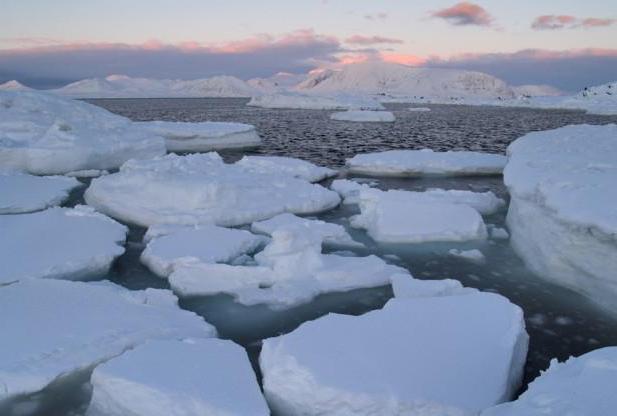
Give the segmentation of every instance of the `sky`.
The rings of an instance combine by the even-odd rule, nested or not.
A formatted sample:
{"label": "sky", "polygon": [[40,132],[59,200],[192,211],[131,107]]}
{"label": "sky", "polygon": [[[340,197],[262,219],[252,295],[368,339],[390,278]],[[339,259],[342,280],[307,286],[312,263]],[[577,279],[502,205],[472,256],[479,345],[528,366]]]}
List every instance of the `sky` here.
{"label": "sky", "polygon": [[417,66],[447,67],[480,70],[502,78],[512,84],[549,84],[568,91],[617,79],[617,2],[613,0],[490,0],[467,2],[438,0],[138,0],[0,0],[0,83],[14,78],[33,87],[50,88],[85,78],[119,74],[157,78],[192,79],[224,74],[233,75],[245,79],[270,76],[278,72],[302,73],[316,68],[331,67],[368,60],[381,60]]}

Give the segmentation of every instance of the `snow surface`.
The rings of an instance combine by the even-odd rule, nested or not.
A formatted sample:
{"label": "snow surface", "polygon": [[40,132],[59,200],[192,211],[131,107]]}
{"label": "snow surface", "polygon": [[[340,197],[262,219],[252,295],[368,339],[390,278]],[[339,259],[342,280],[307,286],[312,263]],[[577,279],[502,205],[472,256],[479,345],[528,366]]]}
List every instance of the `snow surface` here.
{"label": "snow surface", "polygon": [[141,291],[130,291],[109,282],[88,283],[53,280],[26,280],[0,288],[0,327],[2,331],[2,353],[0,359],[0,402],[22,394],[37,392],[58,378],[85,369],[120,354],[124,351],[150,339],[175,339],[189,337],[206,337],[215,336],[215,329],[193,313],[178,309],[176,298],[168,290],[148,289]]}
{"label": "snow surface", "polygon": [[60,176],[54,176],[40,177],[17,172],[0,172],[0,214],[9,214],[24,213],[42,210],[54,206],[62,204],[68,197],[70,192],[74,189],[82,185],[79,181],[73,178],[68,178]]}
{"label": "snow surface", "polygon": [[484,255],[479,249],[463,250],[455,249],[451,249],[447,252],[452,256],[458,258],[477,264],[486,264],[486,259]]}
{"label": "snow surface", "polygon": [[500,239],[504,240],[509,239],[510,236],[507,230],[503,228],[497,227],[490,227],[489,229],[490,237],[493,239]]}
{"label": "snow surface", "polygon": [[244,349],[230,341],[214,339],[193,339],[184,341],[164,340],[148,342],[97,367],[92,374],[93,394],[91,403],[86,414],[90,416],[181,416],[226,415],[266,415],[270,414]]}
{"label": "snow surface", "polygon": [[617,217],[615,183],[617,176],[617,124],[601,126],[575,125],[549,131],[530,133],[512,143],[508,148],[509,161],[504,173],[504,179],[512,197],[507,218],[513,248],[524,260],[527,265],[540,276],[554,281],[582,293],[601,305],[613,311],[617,311],[614,299],[617,294],[617,277],[614,272],[617,268]]}
{"label": "snow surface", "polygon": [[411,107],[407,109],[409,110],[407,111],[416,112],[430,112],[431,110],[431,108],[425,107]]}
{"label": "snow surface", "polygon": [[181,122],[159,121],[135,122],[135,124],[154,135],[164,137],[166,142],[167,150],[172,152],[201,151],[235,148],[253,147],[261,144],[261,140],[254,126],[248,124],[224,122]]}
{"label": "snow surface", "polygon": [[516,391],[521,381],[528,343],[522,310],[500,295],[479,292],[456,296],[391,299],[383,309],[358,316],[332,314],[303,324],[291,333],[264,341],[259,361],[263,376],[264,392],[270,405],[277,414],[330,415],[441,415],[474,415],[482,409],[509,399]]}
{"label": "snow surface", "polygon": [[461,295],[478,292],[478,290],[473,288],[464,287],[459,281],[451,279],[435,280],[423,280],[411,278],[409,275],[398,275],[393,277],[391,282],[394,295],[397,299],[410,299],[421,297],[431,297],[446,296]]}
{"label": "snow surface", "polygon": [[106,170],[102,170],[91,169],[87,170],[81,170],[69,172],[64,174],[64,176],[80,178],[92,178],[101,176],[109,174],[110,173]]}
{"label": "snow surface", "polygon": [[564,92],[552,86],[548,85],[521,85],[512,87],[512,88],[517,96],[535,97],[548,96],[559,96],[564,95]]}
{"label": "snow surface", "polygon": [[245,156],[235,164],[249,171],[262,174],[274,174],[290,176],[312,182],[318,182],[330,177],[336,176],[339,173],[335,170],[320,166],[315,165],[309,162],[299,159],[289,157],[277,156]]}
{"label": "snow surface", "polygon": [[150,158],[166,153],[164,140],[140,129],[127,119],[113,114],[99,107],[83,102],[62,98],[51,94],[31,92],[14,92],[0,91],[0,168],[7,168],[23,170],[35,174],[58,174],[87,169],[113,169],[130,159]]}
{"label": "snow surface", "polygon": [[364,189],[371,189],[370,185],[363,183],[359,183],[355,181],[346,179],[339,179],[332,181],[330,189],[338,193],[343,199],[343,204],[359,204],[359,199],[360,191]]}
{"label": "snow surface", "polygon": [[394,122],[395,118],[394,114],[388,111],[380,111],[358,110],[349,110],[351,111],[339,112],[331,114],[330,118],[333,120],[343,121],[362,122]]}
{"label": "snow surface", "polygon": [[326,96],[308,95],[288,92],[286,93],[270,94],[254,96],[247,105],[256,107],[282,109],[329,110],[383,110],[384,108],[381,104],[371,98],[355,95],[330,95]]}
{"label": "snow surface", "polygon": [[106,274],[113,261],[125,251],[123,246],[128,229],[122,225],[86,206],[78,206],[74,208],[51,208],[44,211],[27,214],[0,216],[0,229],[3,235],[11,238],[0,238],[0,284],[31,278],[45,278],[79,280],[91,279]]}
{"label": "snow surface", "polygon": [[15,80],[11,80],[1,84],[0,85],[0,91],[30,91],[33,89],[31,88],[26,86]]}
{"label": "snow surface", "polygon": [[383,152],[360,154],[346,161],[351,173],[355,173],[382,176],[400,176],[404,177],[428,175],[466,176],[471,175],[500,175],[506,163],[506,158],[502,155],[465,151],[435,152],[429,149],[421,150],[392,150]]}
{"label": "snow surface", "polygon": [[579,357],[569,359],[561,364],[554,359],[551,363],[549,369],[533,381],[528,388],[517,400],[488,409],[482,412],[481,416],[562,416],[609,415],[614,414],[617,407],[617,398],[615,394],[615,385],[617,385],[617,347],[608,347],[589,352]]}
{"label": "snow surface", "polygon": [[145,226],[156,224],[186,224],[213,223],[223,226],[235,226],[269,218],[284,212],[303,214],[315,213],[333,208],[339,204],[340,199],[336,193],[303,180],[291,177],[283,171],[277,174],[258,173],[237,164],[225,164],[217,153],[178,156],[173,154],[146,161],[132,161],[125,163],[117,173],[94,179],[85,193],[85,200],[98,210],[121,220]]}

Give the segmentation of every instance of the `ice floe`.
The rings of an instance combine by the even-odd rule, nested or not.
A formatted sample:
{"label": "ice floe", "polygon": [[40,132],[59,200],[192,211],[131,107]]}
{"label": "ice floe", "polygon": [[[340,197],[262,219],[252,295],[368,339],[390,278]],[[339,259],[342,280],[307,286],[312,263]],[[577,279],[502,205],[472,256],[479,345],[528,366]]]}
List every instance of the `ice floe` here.
{"label": "ice floe", "polygon": [[431,108],[425,107],[412,107],[408,108],[408,111],[413,112],[430,112],[431,110]]}
{"label": "ice floe", "polygon": [[87,169],[111,169],[116,168],[129,159],[140,158],[149,158],[164,154],[166,150],[164,140],[134,125],[130,120],[113,114],[99,107],[83,102],[68,99],[45,93],[0,91],[0,168],[14,168],[36,174],[58,174]]}
{"label": "ice floe", "polygon": [[261,139],[253,125],[241,123],[223,122],[182,122],[160,121],[147,121],[145,122],[136,122],[135,124],[154,135],[165,138],[167,150],[174,152],[205,151],[235,148],[255,147],[261,144]]}
{"label": "ice floe", "polygon": [[494,227],[489,227],[489,232],[490,236],[492,239],[501,240],[505,240],[509,239],[510,236],[507,230],[503,228],[492,226]]}
{"label": "ice floe", "polygon": [[178,156],[173,154],[151,160],[131,161],[125,163],[117,173],[94,179],[85,193],[85,200],[100,211],[119,219],[144,226],[156,224],[184,224],[213,223],[224,226],[235,226],[269,218],[281,213],[311,214],[330,209],[338,205],[340,201],[338,194],[320,186],[290,176],[283,171],[278,173],[259,173],[237,164],[225,164],[217,153]]}
{"label": "ice floe", "polygon": [[0,240],[0,284],[31,278],[45,278],[79,280],[91,279],[106,274],[113,260],[125,252],[123,245],[128,229],[124,226],[86,206],[79,206],[75,208],[51,208],[44,211],[26,214],[0,216],[0,228],[3,236]]}
{"label": "ice floe", "polygon": [[61,204],[68,198],[70,192],[82,185],[79,181],[73,178],[68,178],[60,176],[49,176],[45,177],[35,176],[18,172],[8,172],[4,173],[0,172],[0,214],[7,214],[24,213],[37,211]]}
{"label": "ice floe", "polygon": [[168,340],[150,341],[96,367],[92,375],[93,395],[86,415],[91,416],[192,416],[215,415],[270,415],[269,411],[244,349],[230,341],[215,339],[192,339],[184,341]]}
{"label": "ice floe", "polygon": [[360,191],[364,189],[371,189],[370,185],[363,183],[358,183],[358,182],[346,179],[337,179],[331,182],[330,189],[331,189],[339,194],[343,199],[343,204],[355,204],[359,203]]}
{"label": "ice floe", "polygon": [[448,252],[450,256],[458,258],[477,264],[482,264],[486,263],[486,259],[484,255],[481,251],[477,249],[465,250],[454,249],[450,249]]}
{"label": "ice floe", "polygon": [[279,414],[386,415],[474,415],[483,409],[511,398],[520,384],[527,351],[528,340],[521,309],[500,295],[479,292],[450,296],[391,299],[383,309],[358,316],[332,314],[303,324],[291,333],[264,340],[259,362],[263,375],[264,392],[272,409]]}
{"label": "ice floe", "polygon": [[333,113],[330,117],[333,120],[341,121],[364,122],[394,122],[395,118],[394,114],[388,111],[380,111],[358,110],[349,110],[349,111]]}
{"label": "ice floe", "polygon": [[88,170],[84,170],[72,171],[64,174],[64,176],[80,178],[92,178],[101,176],[109,174],[108,170],[86,169]]}
{"label": "ice floe", "polygon": [[364,174],[380,176],[412,176],[433,175],[456,176],[487,175],[500,175],[506,163],[506,157],[501,155],[466,151],[435,152],[429,149],[421,150],[392,150],[383,152],[360,154],[346,161],[350,172]]}
{"label": "ice floe", "polygon": [[530,133],[512,143],[508,149],[509,161],[504,173],[504,180],[510,191],[511,199],[507,219],[513,248],[538,275],[582,293],[605,308],[617,312],[617,307],[614,300],[617,295],[617,219],[615,183],[617,176],[617,125],[594,126],[586,125],[575,125],[549,131]]}
{"label": "ice floe", "polygon": [[247,105],[257,107],[281,109],[301,109],[324,110],[382,110],[385,108],[380,103],[373,99],[365,96],[341,95],[322,96],[314,95],[306,95],[294,93],[280,93],[278,94],[269,94],[258,96],[254,96]]}
{"label": "ice floe", "polygon": [[289,157],[277,156],[245,156],[235,164],[251,172],[289,176],[305,180],[311,182],[318,182],[330,177],[336,176],[338,172],[335,170],[320,166],[315,165],[309,162],[299,159]]}

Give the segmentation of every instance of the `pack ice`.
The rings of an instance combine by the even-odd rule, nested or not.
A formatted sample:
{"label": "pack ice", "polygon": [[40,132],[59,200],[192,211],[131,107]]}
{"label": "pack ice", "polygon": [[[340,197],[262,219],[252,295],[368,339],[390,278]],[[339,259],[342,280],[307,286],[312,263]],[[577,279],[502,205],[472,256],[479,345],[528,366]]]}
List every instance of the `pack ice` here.
{"label": "pack ice", "polygon": [[560,363],[555,360],[551,362],[549,369],[533,381],[525,392],[515,401],[499,405],[482,412],[481,416],[557,416],[609,415],[614,414],[617,407],[617,398],[615,394],[615,385],[617,385],[617,347],[607,347],[586,353],[579,357],[573,357],[564,362]]}
{"label": "pack ice", "polygon": [[392,299],[382,309],[358,316],[332,314],[303,324],[291,333],[264,341],[259,361],[263,376],[264,392],[271,407],[277,414],[330,415],[389,415],[446,416],[475,415],[481,410],[511,398],[520,384],[528,343],[521,309],[502,296],[489,293],[471,292],[466,294]]}
{"label": "pack ice", "polygon": [[86,416],[192,416],[215,415],[266,415],[270,414],[244,349],[230,341],[215,339],[191,339],[183,341],[171,340],[150,341],[96,367],[92,375],[93,394]]}
{"label": "pack ice", "polygon": [[224,226],[241,225],[268,218],[283,212],[306,214],[320,212],[337,206],[340,200],[337,194],[318,185],[290,176],[284,165],[279,172],[272,168],[270,173],[260,173],[251,168],[246,168],[239,164],[225,164],[217,153],[178,156],[173,154],[150,160],[133,160],[125,163],[117,173],[94,179],[85,193],[85,200],[100,211],[119,219],[144,226],[156,224],[184,224],[213,223]]}
{"label": "pack ice", "polygon": [[309,162],[299,159],[289,157],[275,156],[245,156],[240,160],[236,164],[252,172],[267,174],[282,174],[305,180],[313,183],[318,182],[330,177],[336,176],[338,172],[335,170],[320,166],[315,165]]}
{"label": "pack ice", "polygon": [[609,310],[617,313],[617,304],[613,301],[617,295],[617,193],[614,188],[617,175],[617,124],[603,126],[575,125],[549,131],[530,133],[512,143],[508,149],[509,161],[504,173],[504,179],[512,197],[507,216],[507,223],[510,230],[512,246],[530,268],[540,276],[578,291]]}
{"label": "pack ice", "polygon": [[379,176],[395,176],[408,177],[428,175],[459,176],[484,175],[500,175],[506,163],[505,156],[494,154],[464,151],[435,152],[429,149],[420,150],[392,150],[383,152],[360,154],[353,157],[346,162],[350,172],[355,173]]}
{"label": "pack ice", "polygon": [[349,111],[333,113],[330,117],[333,120],[341,121],[362,122],[395,122],[395,117],[392,112],[386,111],[380,111],[358,110],[349,110]]}
{"label": "pack ice", "polygon": [[267,94],[253,97],[247,105],[256,107],[280,109],[335,110],[382,110],[385,108],[378,102],[370,97],[340,94],[342,95],[319,96],[317,95],[307,95],[295,93],[280,93],[278,94]]}
{"label": "pack ice", "polygon": [[0,168],[14,168],[36,174],[63,174],[69,172],[90,169],[113,169],[132,158],[149,158],[164,154],[166,150],[164,140],[136,126],[129,120],[87,103],[59,97],[51,94],[32,92],[16,92],[0,91]]}
{"label": "pack ice", "polygon": [[0,404],[18,395],[40,391],[51,382],[109,359],[149,339],[175,339],[189,337],[210,337],[215,335],[215,330],[198,316],[177,307],[177,300],[168,290],[148,289],[141,291],[130,291],[109,282],[86,283],[57,280],[26,280],[0,288],[0,327],[2,331],[2,352],[0,360]]}
{"label": "pack ice", "polygon": [[51,208],[44,211],[27,214],[0,216],[0,226],[3,236],[0,240],[0,257],[2,265],[0,269],[0,284],[31,278],[43,278],[83,280],[99,277],[107,273],[113,260],[125,252],[123,245],[128,231],[126,227],[86,206],[79,206],[74,208]]}
{"label": "pack ice", "polygon": [[151,134],[165,138],[167,150],[172,152],[205,151],[234,148],[254,147],[261,144],[261,140],[254,126],[242,123],[222,122],[181,122],[159,121],[135,122],[135,124]]}
{"label": "pack ice", "polygon": [[68,197],[70,192],[74,189],[82,185],[77,179],[58,176],[51,176],[43,177],[35,176],[18,172],[0,172],[0,214],[11,214],[32,212],[42,210],[54,206],[62,204]]}

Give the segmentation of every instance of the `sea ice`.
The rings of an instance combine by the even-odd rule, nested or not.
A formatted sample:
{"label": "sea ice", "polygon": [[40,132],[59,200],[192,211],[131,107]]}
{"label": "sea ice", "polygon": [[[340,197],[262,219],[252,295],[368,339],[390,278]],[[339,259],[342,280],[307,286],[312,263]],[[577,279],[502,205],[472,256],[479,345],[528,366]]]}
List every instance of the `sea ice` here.
{"label": "sea ice", "polygon": [[452,256],[458,258],[477,264],[486,264],[486,259],[484,255],[479,249],[463,250],[455,249],[451,249],[447,252]]}
{"label": "sea ice", "polygon": [[412,107],[408,108],[408,111],[415,112],[430,112],[431,110],[430,108],[426,107]]}
{"label": "sea ice", "polygon": [[43,177],[35,176],[18,172],[0,172],[0,214],[11,214],[32,212],[42,210],[54,206],[62,204],[68,197],[70,192],[74,189],[82,185],[79,181],[73,178],[68,178],[60,176],[51,176]]}
{"label": "sea ice", "polygon": [[358,204],[359,202],[360,191],[364,189],[371,189],[370,185],[363,183],[358,183],[358,182],[346,179],[336,179],[330,184],[330,189],[338,193],[343,199],[343,204]]}
{"label": "sea ice", "polygon": [[269,94],[258,96],[254,96],[247,105],[266,108],[283,109],[287,108],[292,109],[329,110],[382,110],[385,108],[380,103],[368,97],[348,95],[336,95],[328,96],[306,95],[294,93],[281,93],[277,94]]}
{"label": "sea ice", "polygon": [[497,227],[491,227],[489,228],[490,236],[492,239],[498,239],[505,240],[509,239],[510,236],[507,230],[503,228]]}
{"label": "sea ice", "polygon": [[299,159],[289,157],[275,156],[245,156],[235,164],[240,166],[248,171],[263,174],[272,174],[289,176],[315,183],[330,177],[336,176],[338,172],[335,170],[320,166],[315,165],[309,162]]}
{"label": "sea ice", "polygon": [[395,118],[394,114],[388,111],[381,111],[359,110],[349,110],[349,111],[333,113],[330,117],[333,120],[341,121],[364,122],[394,122]]}

